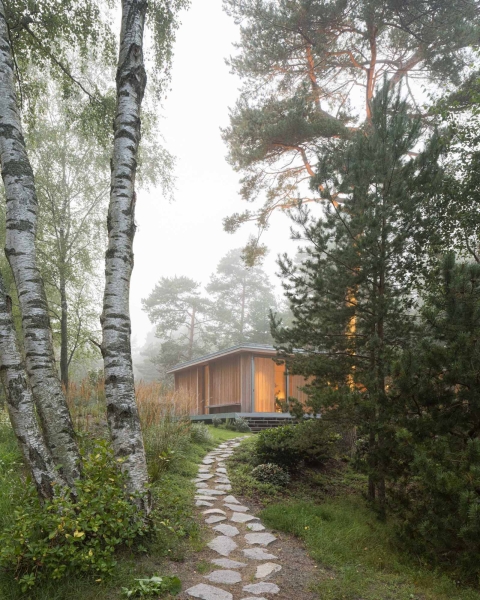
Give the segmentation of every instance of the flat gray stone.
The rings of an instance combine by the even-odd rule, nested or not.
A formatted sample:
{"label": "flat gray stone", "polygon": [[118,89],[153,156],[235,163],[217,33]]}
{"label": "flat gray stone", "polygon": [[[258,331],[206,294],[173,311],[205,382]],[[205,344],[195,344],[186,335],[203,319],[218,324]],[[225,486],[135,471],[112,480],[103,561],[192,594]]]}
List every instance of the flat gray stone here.
{"label": "flat gray stone", "polygon": [[230,521],[235,522],[242,523],[246,523],[253,520],[259,520],[258,517],[254,517],[254,516],[237,512],[234,512],[232,516],[230,517]]}
{"label": "flat gray stone", "polygon": [[225,495],[225,492],[221,490],[205,489],[206,490],[202,490],[202,494],[211,495]]}
{"label": "flat gray stone", "polygon": [[230,484],[231,482],[229,478],[227,477],[220,477],[217,479],[215,479],[215,483],[223,483]]}
{"label": "flat gray stone", "polygon": [[243,587],[243,591],[250,592],[256,594],[261,594],[265,593],[272,594],[276,594],[281,590],[276,584],[264,582],[255,584],[251,584]]}
{"label": "flat gray stone", "polygon": [[247,529],[248,529],[255,532],[263,531],[266,529],[265,528],[261,523],[253,522],[255,523],[251,523],[247,524]]}
{"label": "flat gray stone", "polygon": [[220,533],[229,537],[233,537],[239,534],[239,530],[235,527],[227,524],[222,524],[213,528],[216,532]]}
{"label": "flat gray stone", "polygon": [[211,562],[217,566],[223,567],[229,569],[233,569],[242,568],[247,566],[247,563],[244,563],[225,558],[220,558],[222,559],[214,559],[209,562]]}
{"label": "flat gray stone", "polygon": [[198,468],[198,472],[201,473],[209,473],[210,471],[210,467],[206,466],[201,466]]}
{"label": "flat gray stone", "polygon": [[225,468],[217,468],[215,472],[219,474],[225,474],[227,473],[227,469]]}
{"label": "flat gray stone", "polygon": [[224,506],[225,506],[231,510],[237,512],[246,512],[250,509],[248,507],[240,505],[234,504],[229,504],[224,502]]}
{"label": "flat gray stone", "polygon": [[241,600],[266,600],[268,599],[264,597],[254,596],[249,596],[248,598],[244,598]]}
{"label": "flat gray stone", "polygon": [[240,502],[232,495],[228,495],[224,500],[225,503],[236,504],[240,504]]}
{"label": "flat gray stone", "polygon": [[237,544],[228,536],[218,536],[206,545],[210,548],[215,551],[219,554],[223,556],[228,556],[231,552],[237,548]]}
{"label": "flat gray stone", "polygon": [[198,473],[197,475],[197,479],[204,480],[208,480],[212,478],[213,476],[213,474],[203,473]]}
{"label": "flat gray stone", "polygon": [[202,500],[209,501],[211,502],[216,500],[216,498],[215,497],[203,495],[204,490],[200,490],[199,492],[195,497],[196,500]]}
{"label": "flat gray stone", "polygon": [[226,459],[230,457],[231,455],[232,457],[233,452],[231,453],[226,453],[220,456],[219,458],[224,459]]}
{"label": "flat gray stone", "polygon": [[218,461],[217,466],[217,467],[222,468],[226,468],[226,464],[222,461]]}
{"label": "flat gray stone", "polygon": [[230,484],[218,484],[220,485],[216,485],[215,488],[216,489],[224,491],[231,491],[232,487]]}
{"label": "flat gray stone", "polygon": [[210,465],[214,463],[215,462],[214,459],[208,458],[206,458],[201,462],[205,465]]}
{"label": "flat gray stone", "polygon": [[213,524],[218,523],[227,519],[226,518],[225,516],[211,516],[206,519],[205,518],[205,523],[209,524]]}
{"label": "flat gray stone", "polygon": [[199,489],[204,489],[209,487],[208,484],[202,481],[196,481],[195,484],[196,488]]}
{"label": "flat gray stone", "polygon": [[212,572],[208,575],[204,577],[213,583],[228,584],[236,584],[242,580],[241,574],[236,571],[230,570],[217,570]]}
{"label": "flat gray stone", "polygon": [[267,546],[278,539],[273,534],[267,533],[252,533],[244,535],[248,544],[258,544],[263,546]]}
{"label": "flat gray stone", "polygon": [[224,510],[217,508],[213,508],[215,509],[211,509],[203,511],[204,516],[205,515],[216,514],[226,515],[225,511],[222,511]]}
{"label": "flat gray stone", "polygon": [[277,559],[277,556],[267,553],[264,549],[258,548],[251,548],[249,549],[245,549],[242,551],[245,556],[253,560],[266,560]]}
{"label": "flat gray stone", "polygon": [[210,507],[213,506],[213,503],[208,501],[202,500],[196,500],[195,505],[199,507],[206,506]]}
{"label": "flat gray stone", "polygon": [[202,600],[233,600],[232,594],[219,588],[205,584],[200,584],[186,590],[186,593],[195,598]]}
{"label": "flat gray stone", "polygon": [[255,577],[258,579],[263,579],[268,577],[275,573],[279,572],[283,568],[278,564],[269,562],[258,566],[257,568]]}

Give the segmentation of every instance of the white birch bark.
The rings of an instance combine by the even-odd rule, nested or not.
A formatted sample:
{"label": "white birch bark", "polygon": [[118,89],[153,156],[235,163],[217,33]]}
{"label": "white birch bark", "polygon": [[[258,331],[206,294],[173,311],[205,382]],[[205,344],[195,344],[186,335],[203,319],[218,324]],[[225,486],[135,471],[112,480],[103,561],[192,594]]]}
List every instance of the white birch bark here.
{"label": "white birch bark", "polygon": [[40,497],[47,499],[53,496],[53,482],[64,485],[59,473],[55,469],[53,459],[46,446],[36,418],[33,399],[20,353],[17,346],[16,334],[11,313],[11,300],[7,295],[3,281],[0,274],[0,375],[5,392],[9,416],[15,434],[26,464],[30,471]]}
{"label": "white birch bark", "polygon": [[116,77],[117,91],[117,102],[114,126],[114,142],[111,166],[111,191],[107,225],[109,237],[108,249],[106,255],[106,279],[102,319],[102,350],[104,361],[107,414],[115,456],[124,459],[123,467],[129,475],[129,491],[143,494],[142,508],[149,511],[145,488],[148,478],[144,447],[135,395],[131,351],[131,327],[129,309],[129,293],[131,273],[133,268],[133,241],[135,230],[135,179],[137,163],[136,158],[141,135],[140,112],[146,81],[143,53],[143,37],[147,4],[146,0],[122,0],[122,19],[118,68]]}
{"label": "white birch bark", "polygon": [[37,220],[37,200],[32,169],[27,155],[15,91],[14,69],[3,0],[0,0],[0,161],[6,196],[6,241],[5,252],[14,276],[20,304],[24,337],[26,369],[47,445],[57,466],[69,485],[74,487],[74,482],[79,476],[79,456],[70,415],[56,369],[47,303],[43,283],[36,262],[35,240]]}

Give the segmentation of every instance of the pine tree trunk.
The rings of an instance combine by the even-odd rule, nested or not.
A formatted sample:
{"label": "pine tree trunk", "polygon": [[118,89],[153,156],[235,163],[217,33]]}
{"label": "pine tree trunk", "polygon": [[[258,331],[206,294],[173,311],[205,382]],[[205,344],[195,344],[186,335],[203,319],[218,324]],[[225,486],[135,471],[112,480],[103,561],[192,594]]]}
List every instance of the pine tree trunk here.
{"label": "pine tree trunk", "polygon": [[47,445],[68,484],[74,487],[74,482],[79,476],[79,455],[72,423],[55,365],[49,315],[43,283],[36,262],[35,240],[37,221],[37,200],[32,169],[26,151],[16,97],[14,79],[14,69],[3,0],[0,0],[0,161],[6,196],[6,243],[5,252],[13,272],[20,304],[26,356],[26,368]]}
{"label": "pine tree trunk", "polygon": [[[115,455],[125,460],[122,467],[129,473],[129,491],[144,494],[148,478],[144,447],[135,395],[131,351],[131,328],[129,310],[129,295],[130,281],[133,264],[133,243],[135,228],[134,214],[135,206],[135,181],[138,147],[141,135],[140,112],[146,81],[143,54],[143,36],[147,2],[143,0],[122,0],[122,19],[118,68],[116,77],[117,91],[117,102],[114,126],[114,143],[112,160],[111,191],[108,218],[108,229],[109,241],[106,256],[106,279],[102,317],[101,321],[103,334],[102,349],[104,360],[107,414]],[[147,502],[143,501],[143,508],[148,509]]]}
{"label": "pine tree trunk", "polygon": [[63,483],[55,469],[52,457],[46,446],[36,418],[32,394],[28,384],[24,367],[17,345],[16,334],[11,313],[11,299],[7,296],[4,284],[0,274],[0,374],[5,393],[10,420],[26,464],[30,471],[40,497],[45,499],[53,497],[53,482]]}

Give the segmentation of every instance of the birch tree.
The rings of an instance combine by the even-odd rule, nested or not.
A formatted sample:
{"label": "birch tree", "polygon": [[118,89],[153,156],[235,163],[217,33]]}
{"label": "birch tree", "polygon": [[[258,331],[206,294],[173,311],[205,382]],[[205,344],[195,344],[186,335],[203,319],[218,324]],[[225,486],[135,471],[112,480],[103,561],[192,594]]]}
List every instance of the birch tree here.
{"label": "birch tree", "polygon": [[[130,491],[143,494],[148,478],[144,448],[135,396],[131,346],[131,329],[129,309],[129,296],[130,280],[133,267],[133,242],[135,231],[135,204],[137,200],[135,186],[138,152],[141,135],[141,108],[147,80],[144,58],[144,33],[147,15],[147,2],[143,0],[122,0],[122,13],[118,65],[116,77],[116,112],[114,124],[114,140],[111,167],[111,191],[108,215],[108,248],[106,254],[106,278],[102,318],[102,351],[104,359],[107,414],[115,455],[124,459],[124,468],[129,472]],[[154,46],[157,68],[157,88],[161,89],[162,80],[167,77],[174,31],[177,24],[176,13],[186,2],[179,0],[172,2],[162,1],[150,4],[150,17],[154,30]]]}

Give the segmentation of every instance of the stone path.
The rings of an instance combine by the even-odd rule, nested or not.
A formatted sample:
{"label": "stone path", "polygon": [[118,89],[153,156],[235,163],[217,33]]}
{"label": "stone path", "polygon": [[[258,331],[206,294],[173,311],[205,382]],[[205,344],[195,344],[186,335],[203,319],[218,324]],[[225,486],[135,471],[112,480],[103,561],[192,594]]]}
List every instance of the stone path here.
{"label": "stone path", "polygon": [[282,566],[276,562],[275,545],[277,538],[266,530],[258,518],[251,515],[248,507],[242,505],[231,493],[231,487],[224,460],[231,456],[235,447],[240,445],[238,438],[220,445],[206,456],[199,470],[195,483],[197,489],[196,504],[201,510],[205,522],[211,529],[214,536],[208,545],[215,555],[210,561],[214,567],[219,567],[206,575],[198,575],[199,582],[185,591],[187,597],[203,600],[268,600],[280,592],[280,588],[275,582],[275,575],[282,570]]}

